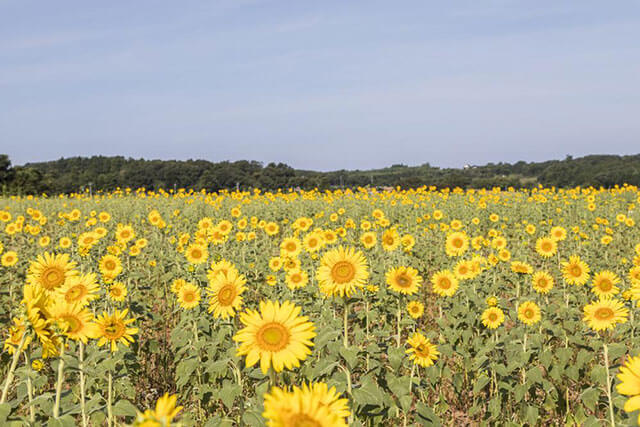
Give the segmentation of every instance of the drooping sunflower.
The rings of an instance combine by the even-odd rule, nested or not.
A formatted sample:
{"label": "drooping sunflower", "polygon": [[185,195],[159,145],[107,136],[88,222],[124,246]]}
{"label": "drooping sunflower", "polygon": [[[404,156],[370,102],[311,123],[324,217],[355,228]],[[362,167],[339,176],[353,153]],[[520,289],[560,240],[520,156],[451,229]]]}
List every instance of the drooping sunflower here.
{"label": "drooping sunflower", "polygon": [[300,316],[301,308],[288,301],[282,303],[271,301],[260,301],[259,311],[247,310],[240,314],[240,320],[245,327],[236,333],[232,339],[240,343],[237,352],[238,356],[246,356],[245,363],[249,368],[259,362],[261,370],[265,375],[271,366],[278,373],[285,368],[290,369],[300,366],[300,361],[305,359],[311,353],[312,339],[316,336],[314,324],[305,316]]}
{"label": "drooping sunflower", "polygon": [[604,270],[594,274],[593,278],[592,287],[591,291],[596,294],[600,298],[606,298],[611,297],[619,293],[620,289],[616,285],[620,283],[621,281],[620,277],[612,271]]}
{"label": "drooping sunflower", "polygon": [[264,411],[262,415],[266,420],[266,426],[271,427],[304,426],[329,427],[346,427],[350,412],[348,408],[348,400],[340,397],[334,387],[329,388],[326,383],[315,383],[310,385],[305,384],[300,388],[294,385],[290,391],[274,386],[264,397]]}
{"label": "drooping sunflower", "polygon": [[562,267],[563,276],[568,284],[577,285],[584,285],[588,281],[590,269],[589,266],[576,255],[571,255],[569,261],[561,263]]}
{"label": "drooping sunflower", "polygon": [[176,406],[177,400],[177,396],[166,393],[158,399],[154,410],[148,409],[143,413],[138,413],[135,421],[133,425],[137,427],[155,427],[170,426],[173,420],[183,408],[182,406]]}
{"label": "drooping sunflower", "polygon": [[128,292],[127,288],[125,284],[121,282],[114,282],[109,288],[108,295],[111,300],[115,301],[120,302],[124,301]]}
{"label": "drooping sunflower", "polygon": [[324,254],[321,260],[321,264],[316,273],[316,277],[321,291],[328,296],[332,296],[349,297],[356,289],[361,288],[369,277],[369,272],[366,258],[361,252],[352,247],[347,248],[340,246],[339,248],[330,250]]}
{"label": "drooping sunflower", "polygon": [[96,322],[99,328],[99,335],[98,346],[102,346],[109,343],[111,352],[118,351],[118,343],[122,344],[128,347],[130,343],[134,341],[133,336],[138,333],[138,328],[128,326],[136,320],[132,318],[127,319],[128,309],[120,310],[117,309],[111,314],[104,312],[96,318]]}
{"label": "drooping sunflower", "polygon": [[434,273],[431,278],[432,288],[435,293],[441,296],[445,297],[449,297],[453,296],[459,287],[459,283],[457,278],[451,271],[447,270],[441,270],[441,271]]}
{"label": "drooping sunflower", "polygon": [[557,242],[554,238],[550,237],[542,237],[537,239],[535,247],[538,254],[543,257],[548,258],[556,254],[557,252]]}
{"label": "drooping sunflower", "polygon": [[490,329],[496,329],[504,322],[505,318],[504,312],[500,308],[493,306],[495,307],[490,307],[486,309],[482,314],[481,319],[484,326]]}
{"label": "drooping sunflower", "polygon": [[513,261],[511,264],[511,270],[516,273],[521,274],[530,274],[534,271],[531,265],[525,262],[517,261]]}
{"label": "drooping sunflower", "polygon": [[201,299],[201,291],[200,287],[192,283],[188,282],[181,287],[177,294],[178,301],[181,307],[187,310],[193,309],[198,306]]}
{"label": "drooping sunflower", "polygon": [[36,260],[31,262],[27,275],[27,283],[39,286],[48,292],[53,292],[64,284],[67,279],[77,274],[76,268],[76,263],[69,261],[69,254],[53,254],[46,252],[42,255],[38,256]]}
{"label": "drooping sunflower", "polygon": [[188,246],[184,252],[186,260],[190,263],[196,265],[202,264],[206,262],[208,258],[209,254],[208,250],[206,245],[203,245],[195,243]]}
{"label": "drooping sunflower", "polygon": [[65,336],[75,341],[82,341],[85,345],[89,338],[94,339],[100,337],[100,331],[98,326],[94,321],[94,316],[92,312],[81,304],[77,302],[73,303],[69,303],[62,299],[58,299],[50,308],[50,313],[51,319],[55,320]]}
{"label": "drooping sunflower", "polygon": [[626,322],[630,311],[625,307],[623,302],[613,299],[605,298],[594,301],[584,307],[584,314],[583,321],[592,329],[596,331],[600,331],[614,328],[616,324]]}
{"label": "drooping sunflower", "polygon": [[99,293],[100,287],[95,273],[89,273],[87,274],[82,274],[69,277],[63,285],[57,288],[56,292],[57,296],[63,299],[69,304],[78,303],[82,306],[86,306],[91,301],[99,298]]}
{"label": "drooping sunflower", "polygon": [[[640,356],[629,357],[621,368],[619,373],[617,376],[620,382],[617,386],[617,390],[621,395],[630,396],[628,400],[625,403],[624,410],[629,413],[635,411],[640,410]],[[640,414],[639,412],[637,423],[640,424]]]}
{"label": "drooping sunflower", "polygon": [[392,290],[405,295],[412,295],[418,291],[424,279],[419,275],[417,270],[411,267],[400,266],[400,267],[393,268],[385,274],[386,282]]}
{"label": "drooping sunflower", "polygon": [[452,232],[447,236],[445,244],[445,251],[448,256],[460,256],[465,253],[469,246],[469,239],[465,232]]}
{"label": "drooping sunflower", "polygon": [[242,294],[246,289],[246,279],[244,275],[238,273],[236,269],[228,271],[226,274],[221,272],[212,280],[210,280],[207,290],[210,299],[209,302],[208,312],[213,314],[214,318],[218,318],[227,319],[234,316],[236,312],[242,306],[243,300]]}
{"label": "drooping sunflower", "polygon": [[412,301],[407,304],[407,310],[409,314],[412,318],[417,319],[421,317],[423,315],[424,311],[424,304],[418,301]]}
{"label": "drooping sunflower", "polygon": [[419,366],[426,367],[432,366],[439,356],[439,352],[436,345],[431,343],[430,340],[419,332],[416,332],[406,341],[411,347],[405,351],[409,355],[409,359]]}
{"label": "drooping sunflower", "polygon": [[539,306],[535,302],[531,301],[526,301],[521,304],[518,308],[518,319],[527,325],[533,325],[541,320],[541,311]]}
{"label": "drooping sunflower", "polygon": [[297,269],[287,271],[287,275],[285,280],[288,288],[293,290],[305,287],[308,283],[308,274],[303,270]]}
{"label": "drooping sunflower", "polygon": [[[4,342],[3,349],[9,353],[9,354],[13,354],[20,345],[22,341],[23,336],[27,331],[27,326],[24,318],[18,318],[14,317],[12,320],[14,324],[9,327],[7,336]],[[23,344],[24,349],[31,341],[31,336],[27,335]]]}
{"label": "drooping sunflower", "polygon": [[548,273],[543,271],[538,271],[532,275],[532,286],[535,291],[541,294],[546,294],[553,288],[554,284],[554,280],[552,276]]}

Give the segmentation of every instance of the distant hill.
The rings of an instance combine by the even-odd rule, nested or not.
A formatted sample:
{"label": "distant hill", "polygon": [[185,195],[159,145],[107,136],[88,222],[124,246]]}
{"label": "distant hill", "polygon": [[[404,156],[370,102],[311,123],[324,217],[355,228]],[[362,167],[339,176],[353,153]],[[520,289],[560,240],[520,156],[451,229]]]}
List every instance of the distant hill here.
{"label": "distant hill", "polygon": [[387,168],[368,170],[343,170],[328,172],[297,170],[283,163],[264,165],[257,161],[213,162],[202,160],[150,160],[103,156],[63,158],[53,161],[33,163],[12,167],[7,155],[0,155],[0,188],[5,193],[43,193],[53,194],[77,192],[90,185],[93,190],[112,190],[118,187],[157,189],[188,188],[216,191],[223,189],[248,188],[274,189],[279,188],[327,188],[364,186],[413,188],[423,186],[475,188],[508,187],[532,187],[538,185],[562,187],[584,186],[607,187],[625,183],[640,186],[640,154],[627,156],[607,155],[591,155],[575,159],[569,156],[562,160],[552,160],[543,162],[491,163],[481,166],[471,165],[461,169],[433,167],[428,163],[418,166],[393,165]]}

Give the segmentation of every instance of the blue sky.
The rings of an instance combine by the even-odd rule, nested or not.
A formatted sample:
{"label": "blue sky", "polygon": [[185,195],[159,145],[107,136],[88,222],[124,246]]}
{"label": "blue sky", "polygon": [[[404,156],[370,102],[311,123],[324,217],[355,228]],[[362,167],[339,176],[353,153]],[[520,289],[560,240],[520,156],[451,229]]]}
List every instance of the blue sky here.
{"label": "blue sky", "polygon": [[54,1],[0,0],[0,153],[8,153],[15,164],[79,155],[121,155],[138,158],[281,161],[298,168],[325,170],[381,167],[396,163],[415,165],[425,163],[445,167],[503,161],[542,160],[595,153],[640,153],[640,2],[636,1],[411,1],[264,1],[260,0],[182,1]]}

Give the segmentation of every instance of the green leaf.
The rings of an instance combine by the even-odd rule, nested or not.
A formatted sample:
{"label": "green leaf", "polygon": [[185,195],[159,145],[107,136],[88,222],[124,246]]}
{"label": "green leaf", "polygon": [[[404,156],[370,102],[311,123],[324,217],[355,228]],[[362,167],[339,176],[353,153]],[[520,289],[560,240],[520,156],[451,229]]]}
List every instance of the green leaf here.
{"label": "green leaf", "polygon": [[474,385],[473,390],[474,394],[478,393],[485,388],[485,386],[489,383],[490,379],[487,375],[481,375],[478,379]]}
{"label": "green leaf", "polygon": [[402,348],[391,348],[388,352],[389,361],[393,370],[396,371],[400,368],[405,355],[405,350]]}
{"label": "green leaf", "polygon": [[356,367],[358,359],[358,355],[359,351],[357,347],[353,347],[349,348],[341,347],[338,353],[343,357],[347,364],[350,370],[352,370]]}
{"label": "green leaf", "polygon": [[5,422],[11,412],[11,405],[8,403],[4,403],[0,404],[0,422]]}
{"label": "green leaf", "polygon": [[416,408],[418,416],[426,423],[433,426],[441,426],[441,421],[432,409],[426,405],[422,402],[416,402]]}
{"label": "green leaf", "polygon": [[375,382],[371,377],[365,377],[360,387],[354,388],[352,392],[353,398],[356,403],[361,406],[371,405],[376,406],[382,406],[382,398],[381,393],[378,386]]}
{"label": "green leaf", "polygon": [[125,399],[117,401],[113,408],[113,414],[117,416],[135,416],[139,410],[135,407],[132,403]]}
{"label": "green leaf", "polygon": [[581,395],[581,399],[585,406],[589,409],[593,411],[597,405],[600,395],[600,390],[596,388],[590,387],[584,390]]}

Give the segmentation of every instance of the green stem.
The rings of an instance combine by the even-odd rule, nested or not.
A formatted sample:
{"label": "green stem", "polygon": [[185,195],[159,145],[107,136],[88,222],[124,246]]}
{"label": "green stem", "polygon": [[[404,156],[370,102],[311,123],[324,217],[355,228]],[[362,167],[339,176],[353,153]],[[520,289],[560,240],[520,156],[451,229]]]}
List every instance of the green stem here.
{"label": "green stem", "polygon": [[55,402],[53,410],[53,415],[55,419],[59,418],[60,408],[60,401],[62,389],[62,385],[64,380],[64,361],[63,359],[65,347],[65,342],[64,337],[61,341],[60,352],[58,363],[57,378],[56,389]]}
{"label": "green stem", "polygon": [[107,407],[108,423],[108,427],[112,427],[113,425],[112,403],[112,374],[111,369],[109,369],[108,374],[108,396]]}
{"label": "green stem", "polygon": [[80,403],[81,409],[82,423],[83,427],[87,427],[88,425],[85,403],[86,398],[85,393],[85,388],[84,365],[84,345],[82,341],[79,341],[79,364],[80,390]]}
{"label": "green stem", "polygon": [[397,348],[401,347],[400,346],[401,336],[400,326],[401,318],[401,304],[399,299],[397,314]]}
{"label": "green stem", "polygon": [[24,352],[25,364],[27,371],[27,376],[26,380],[29,405],[29,419],[31,423],[35,423],[35,409],[33,405],[33,389],[31,375],[31,362],[29,357],[26,351]]}
{"label": "green stem", "polygon": [[349,343],[348,340],[348,310],[349,306],[345,299],[344,308],[343,318],[344,330],[344,348],[348,348]]}
{"label": "green stem", "polygon": [[609,369],[608,348],[606,343],[603,343],[604,362],[606,371],[606,394],[608,399],[610,420],[612,427],[615,427],[615,422],[613,404],[612,400],[611,387],[611,379]]}
{"label": "green stem", "polygon": [[26,331],[24,331],[21,340],[18,346],[15,350],[13,357],[5,382],[0,400],[0,404],[4,403],[6,399],[8,393],[9,387],[13,380],[14,372],[15,370],[27,336]]}

